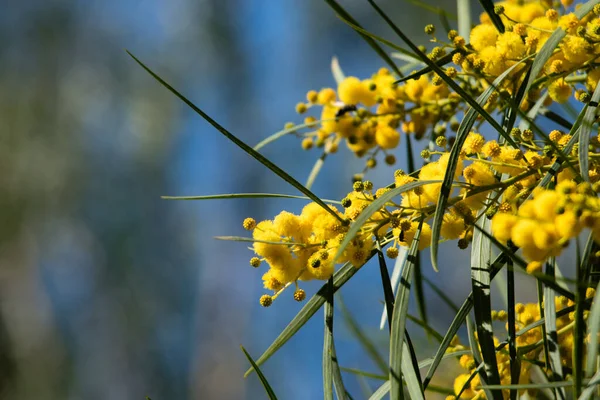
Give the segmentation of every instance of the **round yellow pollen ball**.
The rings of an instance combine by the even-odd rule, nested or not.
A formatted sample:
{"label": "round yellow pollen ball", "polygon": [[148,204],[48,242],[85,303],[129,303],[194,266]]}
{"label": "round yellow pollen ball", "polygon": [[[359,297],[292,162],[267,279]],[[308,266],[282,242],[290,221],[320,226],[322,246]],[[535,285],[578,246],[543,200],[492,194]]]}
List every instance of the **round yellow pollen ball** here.
{"label": "round yellow pollen ball", "polygon": [[375,138],[376,142],[381,148],[386,149],[392,149],[398,146],[400,140],[400,136],[399,132],[388,125],[378,125],[375,134]]}

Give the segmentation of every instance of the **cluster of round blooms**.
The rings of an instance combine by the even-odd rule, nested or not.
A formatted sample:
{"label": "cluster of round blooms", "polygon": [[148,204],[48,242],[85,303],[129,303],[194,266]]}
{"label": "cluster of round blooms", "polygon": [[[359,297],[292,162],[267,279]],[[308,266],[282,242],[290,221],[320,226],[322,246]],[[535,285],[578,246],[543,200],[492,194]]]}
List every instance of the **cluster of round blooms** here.
{"label": "cluster of round blooms", "polygon": [[[531,378],[532,366],[545,364],[545,354],[543,350],[543,330],[541,326],[530,327],[531,325],[542,319],[539,303],[517,303],[515,307],[515,331],[527,329],[524,333],[516,337],[515,344],[517,352],[520,356],[520,372],[518,384],[527,384],[532,382]],[[464,354],[459,359],[459,364],[466,372],[459,374],[454,381],[454,390],[455,396],[449,396],[448,399],[454,399],[460,394],[460,399],[482,399],[486,398],[481,385],[481,381],[476,371],[478,366],[471,354]],[[574,337],[573,327],[576,314],[572,311],[556,318],[557,341],[560,351],[560,357],[563,367],[570,368],[572,364]],[[505,348],[496,352],[497,365],[501,384],[508,386],[511,382],[511,363],[509,353]],[[557,313],[566,308],[573,308],[575,303],[563,296],[555,297],[555,305]],[[492,311],[492,317],[496,320],[506,322],[508,313],[503,310],[498,311]],[[456,337],[448,351],[450,353],[468,349],[460,344]],[[586,299],[591,300],[595,294],[595,290],[589,287],[586,291]],[[503,395],[507,400],[510,396],[510,390],[504,390]],[[529,389],[529,395],[535,398],[535,390]],[[588,319],[589,311],[584,311],[584,320]],[[494,338],[496,349],[500,344],[498,339]],[[523,389],[520,394],[524,394],[527,389]],[[591,340],[587,337],[586,344]],[[505,328],[508,332],[508,322]]]}
{"label": "cluster of round blooms", "polygon": [[[566,35],[547,62],[521,105],[522,110],[528,110],[546,89],[549,95],[544,102],[545,107],[553,102],[564,103],[574,94],[577,100],[587,102],[600,79],[600,67],[596,60],[600,54],[600,6],[596,6],[593,11],[580,20],[570,9],[572,2],[564,1],[561,8],[554,8],[553,1],[527,0],[511,0],[497,3],[496,12],[504,23],[505,31],[500,33],[485,12],[481,17],[481,23],[473,27],[468,38],[464,38],[452,29],[445,38],[438,38],[434,25],[426,25],[425,30],[435,45],[427,55],[433,61],[441,62],[446,75],[457,82],[470,95],[475,97],[490,85],[494,79],[513,66],[509,79],[503,81],[484,106],[487,111],[502,109],[508,105],[507,98],[518,90],[534,57],[557,28],[565,29]],[[359,157],[367,156],[367,168],[375,167],[377,154],[383,153],[388,164],[394,164],[396,157],[391,151],[399,145],[401,133],[412,134],[418,139],[427,135],[433,140],[445,135],[448,127],[455,131],[459,124],[454,116],[466,108],[464,100],[450,89],[442,78],[434,72],[415,74],[414,78],[405,80],[383,67],[368,79],[347,77],[339,82],[337,89],[327,88],[307,92],[307,102],[298,104],[296,110],[303,114],[318,106],[321,110],[319,120],[313,116],[306,117],[305,126],[317,129],[303,134],[302,148],[324,147],[327,153],[336,152],[341,141],[345,142],[350,150]]]}
{"label": "cluster of round blooms", "polygon": [[504,242],[511,240],[514,245],[521,248],[526,259],[532,262],[528,268],[531,272],[539,270],[542,262],[551,256],[559,255],[570,239],[574,238],[585,228],[591,229],[595,240],[600,242],[600,201],[597,197],[592,185],[587,183],[577,184],[570,179],[559,183],[554,190],[535,189],[533,193],[533,198],[525,201],[521,204],[516,212],[499,212],[493,217],[492,224],[494,236]]}
{"label": "cluster of round blooms", "polygon": [[[449,100],[449,91],[446,85],[437,80],[432,81],[425,75],[401,85],[396,84],[397,78],[387,68],[382,68],[369,79],[362,80],[352,76],[343,78],[336,90],[329,88],[307,92],[307,103],[299,103],[295,109],[300,113],[304,113],[315,107],[321,107],[320,122],[317,130],[307,133],[303,142],[303,148],[324,147],[327,152],[336,152],[340,142],[344,141],[349,149],[359,157],[368,156],[372,161],[379,151],[387,155],[386,160],[387,164],[393,164],[395,159],[389,151],[397,147],[400,142],[400,129],[406,133],[413,133],[419,137],[424,134],[427,126],[442,119],[448,119],[456,113],[457,97],[451,96]],[[309,116],[305,122],[310,123],[317,120]]]}
{"label": "cluster of round blooms", "polygon": [[[537,188],[538,182],[556,160],[555,151],[561,151],[570,139],[570,135],[554,130],[548,136],[554,144],[554,150],[539,140],[533,140],[533,131],[514,129],[510,134],[522,144],[519,149],[490,140],[486,141],[480,133],[472,132],[467,136],[458,159],[449,206],[443,217],[440,234],[443,240],[456,240],[459,248],[466,249],[473,237],[475,221],[479,218],[492,218],[492,234],[503,244],[509,242],[522,249],[525,259],[530,262],[528,272],[537,272],[548,257],[559,255],[570,239],[578,235],[584,227],[590,228],[600,243],[600,200],[595,196],[600,188],[597,158],[591,158],[589,175],[593,183],[576,184],[574,178],[579,172],[567,166],[558,172],[556,178],[557,186],[553,190]],[[263,277],[265,288],[275,291],[275,298],[286,285],[302,280],[329,279],[334,271],[334,263],[350,261],[357,267],[365,262],[372,249],[375,238],[383,245],[389,245],[386,252],[391,259],[399,254],[398,246],[410,247],[419,225],[421,230],[418,248],[422,250],[431,244],[432,229],[429,223],[434,214],[449,160],[448,143],[443,139],[435,141],[440,150],[423,151],[422,155],[431,161],[414,174],[407,174],[400,170],[395,171],[393,185],[375,190],[369,181],[356,181],[352,192],[342,199],[343,213],[331,206],[338,218],[316,203],[308,204],[299,216],[283,211],[272,221],[262,221],[257,225],[245,222],[244,226],[253,230],[254,250],[257,256],[250,261],[253,266],[258,266],[264,259],[270,268]],[[420,180],[423,184],[401,194],[399,200],[389,200],[362,225],[359,236],[353,240],[337,260],[332,260],[349,226],[373,201],[394,187],[400,187]],[[594,156],[600,145],[596,137],[592,142],[590,156]],[[271,297],[261,303],[270,305]]]}
{"label": "cluster of round blooms", "polygon": [[[308,116],[305,126],[317,127],[304,135],[303,148],[324,147],[326,152],[334,152],[342,140],[358,156],[368,156],[367,168],[375,167],[375,155],[383,151],[389,165],[396,160],[390,151],[399,145],[401,132],[422,136],[430,129],[432,144],[420,153],[427,163],[410,175],[398,169],[390,186],[374,190],[371,182],[356,181],[352,191],[341,201],[343,212],[332,206],[328,210],[315,203],[308,204],[298,216],[283,210],[274,220],[244,225],[253,230],[254,252],[251,265],[258,267],[265,260],[269,267],[263,278],[266,287],[275,293],[260,300],[266,306],[286,287],[301,280],[330,279],[336,263],[349,261],[357,267],[367,261],[376,240],[392,259],[399,255],[399,246],[409,247],[420,225],[419,250],[431,245],[431,223],[449,165],[450,149],[456,139],[446,136],[446,124],[456,131],[453,115],[466,108],[464,100],[450,90],[441,77],[429,71],[399,83],[398,77],[384,67],[368,79],[346,77],[340,80],[337,90],[330,88],[307,92],[307,102],[298,104],[297,111],[303,114],[314,108],[320,108],[320,120]],[[476,130],[468,134],[458,157],[451,190],[440,228],[441,240],[456,240],[459,248],[466,249],[473,238],[475,222],[483,217],[491,219],[492,235],[502,243],[520,248],[531,273],[539,271],[543,262],[550,257],[559,255],[564,247],[586,227],[600,244],[600,202],[596,195],[600,190],[600,141],[597,136],[590,137],[588,183],[581,183],[578,158],[579,148],[570,134],[558,130],[534,135],[534,130],[513,128],[510,134],[517,146],[502,141],[487,140]],[[455,66],[445,68],[446,75],[458,82],[471,97],[480,94],[499,75],[516,64],[521,63],[490,97],[484,108],[494,112],[508,106],[508,99],[522,84],[527,68],[555,29],[564,29],[565,36],[548,61],[526,98],[525,109],[546,90],[551,101],[563,102],[578,84],[584,90],[591,90],[600,80],[600,65],[594,61],[600,54],[600,5],[580,20],[570,11],[571,3],[565,0],[559,10],[551,1],[510,0],[497,5],[495,10],[507,29],[500,33],[485,13],[470,33],[469,43],[455,31],[450,31],[444,40],[437,38],[432,24],[425,29],[437,46],[428,55],[431,60],[453,62]],[[347,229],[370,204],[388,190],[419,182],[413,188],[390,200],[368,218],[340,257],[334,260]],[[548,188],[538,187],[541,180],[559,160],[562,164]],[[589,101],[588,92],[580,92],[578,100]]]}
{"label": "cluster of round blooms", "polygon": [[299,301],[304,299],[304,292],[297,288],[297,280],[305,281],[315,279],[328,280],[334,272],[334,263],[350,262],[358,268],[364,264],[373,247],[373,240],[370,233],[360,233],[352,239],[338,259],[333,260],[349,226],[341,219],[343,215],[332,206],[329,207],[340,217],[340,220],[316,203],[311,203],[304,207],[300,215],[283,211],[272,220],[267,220],[257,223],[253,218],[247,218],[243,224],[244,228],[253,232],[253,249],[257,257],[253,257],[249,263],[254,267],[259,267],[264,260],[270,268],[263,276],[264,288],[274,291],[274,295],[265,295],[259,300],[263,306],[268,306],[289,284],[296,283],[294,298]]}

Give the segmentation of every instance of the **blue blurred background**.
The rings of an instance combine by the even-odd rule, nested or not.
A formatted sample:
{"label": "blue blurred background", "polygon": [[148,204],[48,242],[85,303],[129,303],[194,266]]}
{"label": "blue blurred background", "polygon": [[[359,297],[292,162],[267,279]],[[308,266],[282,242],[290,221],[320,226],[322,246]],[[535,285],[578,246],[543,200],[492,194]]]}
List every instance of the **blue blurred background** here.
{"label": "blue blurred background", "polygon": [[[242,379],[247,363],[238,346],[242,343],[256,359],[302,306],[284,294],[270,309],[259,308],[258,299],[263,292],[260,273],[247,265],[251,254],[244,244],[215,241],[215,235],[243,235],[241,220],[250,215],[258,220],[271,218],[281,210],[300,211],[303,200],[221,200],[210,202],[178,202],[161,200],[160,195],[197,195],[244,192],[298,193],[232,144],[155,81],[126,55],[124,48],[132,52],[232,132],[251,145],[283,127],[286,121],[302,121],[293,110],[308,90],[335,85],[329,68],[332,56],[337,56],[346,74],[365,78],[383,65],[374,52],[321,1],[118,0],[10,0],[0,15],[1,146],[0,225],[0,388],[5,399],[144,399],[253,399],[265,396],[255,375]],[[321,371],[322,317],[318,313],[263,369],[278,394],[284,399],[314,399],[322,397]],[[387,333],[379,330],[382,296],[377,264],[369,264],[341,291],[346,306],[369,335],[385,350]],[[313,189],[320,197],[340,199],[351,189],[350,175],[361,170],[364,164],[343,148],[326,163]],[[451,244],[441,246],[448,267],[434,275],[424,254],[424,273],[449,288],[447,294],[458,302],[469,292],[468,252],[457,252]],[[265,148],[263,153],[300,181],[304,181],[319,153],[301,151],[298,139],[287,137]],[[403,0],[380,3],[417,42],[426,43],[422,27],[430,22],[440,26],[438,17]],[[377,371],[339,317],[336,326],[337,349],[341,365]],[[365,1],[341,2],[368,29],[396,40]],[[426,293],[433,325],[444,332],[453,315],[431,292]],[[380,383],[343,374],[354,398],[363,398]],[[430,356],[433,343],[411,324],[419,358]],[[382,165],[369,178],[381,185],[391,181],[394,168]],[[400,167],[406,168],[404,143],[396,152]],[[303,284],[309,296],[318,290],[319,282]]]}

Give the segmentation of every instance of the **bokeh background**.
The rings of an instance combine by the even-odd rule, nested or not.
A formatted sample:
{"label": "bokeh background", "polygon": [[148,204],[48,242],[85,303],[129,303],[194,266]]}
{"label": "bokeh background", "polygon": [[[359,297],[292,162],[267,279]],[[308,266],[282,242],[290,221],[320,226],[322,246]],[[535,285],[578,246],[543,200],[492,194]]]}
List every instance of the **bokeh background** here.
{"label": "bokeh background", "polygon": [[[260,273],[247,265],[251,254],[244,244],[215,241],[215,235],[243,235],[241,220],[250,215],[258,220],[271,218],[281,210],[300,211],[303,200],[221,200],[209,202],[180,202],[160,200],[160,195],[197,195],[244,192],[298,193],[233,145],[143,71],[123,50],[130,50],[232,132],[251,145],[283,127],[285,122],[302,120],[293,110],[308,90],[335,85],[329,68],[332,56],[337,56],[346,74],[367,77],[383,64],[373,51],[321,1],[125,0],[8,0],[0,14],[0,215],[0,386],[2,399],[85,399],[256,399],[264,396],[256,376],[241,378],[248,364],[238,346],[242,343],[256,359],[302,306],[285,294],[270,309],[261,309],[257,300],[263,292]],[[322,397],[321,371],[322,319],[319,313],[263,369],[278,394],[285,399],[316,399]],[[369,336],[385,350],[387,333],[379,330],[382,302],[378,266],[370,263],[341,292],[347,308]],[[341,198],[350,190],[350,175],[361,170],[364,163],[343,149],[326,163],[313,189],[324,198]],[[424,273],[446,286],[448,295],[459,302],[469,291],[468,253],[457,252],[455,244],[442,246],[445,270],[434,275],[425,256]],[[288,136],[264,149],[265,155],[303,182],[319,153],[301,151],[297,139]],[[416,41],[425,42],[421,29],[428,23],[440,24],[438,17],[403,0],[380,3]],[[340,317],[336,326],[337,351],[342,366],[377,371]],[[341,2],[368,29],[396,40],[365,1]],[[444,332],[453,313],[428,291],[429,311],[434,325]],[[344,374],[349,391],[359,399],[380,383]],[[430,356],[434,343],[411,324],[419,356]],[[389,183],[394,169],[382,165],[370,178],[377,184]],[[400,167],[406,167],[404,145],[396,153]],[[318,282],[302,285],[309,295],[318,290]],[[453,3],[429,0],[429,4],[451,7]]]}

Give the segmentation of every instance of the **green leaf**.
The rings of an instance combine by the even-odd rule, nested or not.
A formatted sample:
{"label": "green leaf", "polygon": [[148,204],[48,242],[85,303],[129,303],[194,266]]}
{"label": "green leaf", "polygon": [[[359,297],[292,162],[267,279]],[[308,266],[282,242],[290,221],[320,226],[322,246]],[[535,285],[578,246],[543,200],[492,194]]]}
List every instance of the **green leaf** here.
{"label": "green leaf", "polygon": [[427,323],[424,321],[410,314],[407,314],[407,319],[419,326],[429,335],[433,336],[433,338],[440,342],[443,340],[443,336]]}
{"label": "green leaf", "polygon": [[452,309],[455,313],[458,312],[459,308],[444,292],[442,289],[441,289],[434,283],[428,278],[425,275],[423,278],[424,282],[428,284],[431,289],[437,294],[444,303],[448,305],[448,307]]}
{"label": "green leaf", "polygon": [[458,29],[458,34],[464,38],[468,41],[470,36],[471,26],[471,7],[470,0],[457,0]]}
{"label": "green leaf", "polygon": [[596,373],[591,379],[588,384],[585,390],[584,390],[579,398],[579,400],[586,400],[591,399],[594,394],[597,393],[598,389],[598,385],[600,385],[600,370],[596,372]]}
{"label": "green leaf", "polygon": [[482,385],[482,388],[512,390],[516,391],[528,389],[533,389],[556,388],[562,388],[570,386],[574,383],[570,381],[552,381],[554,382],[542,383],[536,383],[518,384],[512,385],[514,384],[502,385],[503,384],[495,385]]}
{"label": "green leaf", "polygon": [[[597,338],[600,333],[600,283],[596,288],[595,294],[589,315],[588,324],[588,337],[593,338]],[[586,368],[586,376],[589,377],[594,373],[597,363],[599,344],[597,340],[591,340],[587,347]]]}
{"label": "green leaf", "polygon": [[130,56],[156,80],[179,98],[197,113],[201,116],[223,135],[239,147],[245,152],[265,166],[277,175],[304,194],[331,214],[342,223],[345,221],[335,212],[331,209],[318,197],[292,177],[276,165],[228,131],[176,90],[139,60],[131,53],[127,51]]}
{"label": "green leaf", "polygon": [[457,16],[456,15],[445,10],[441,7],[437,6],[433,6],[428,4],[421,0],[406,0],[407,2],[426,10],[438,15],[442,16],[442,15],[449,19],[453,20],[457,20]]}
{"label": "green leaf", "polygon": [[[548,355],[548,359],[553,381],[559,381],[563,379],[563,375],[561,357],[559,349],[556,321],[555,293],[553,289],[545,285],[543,290],[544,304],[543,309],[545,321],[545,340],[547,343]],[[546,264],[546,274],[550,276],[554,276],[555,266],[555,259],[553,256]],[[561,390],[560,398],[565,398],[565,393]]]}
{"label": "green leaf", "polygon": [[[390,368],[391,398],[396,399],[403,399],[402,370],[402,359],[404,354],[403,350],[405,338],[405,331],[406,321],[410,296],[410,286],[412,281],[413,269],[422,227],[423,220],[421,220],[413,238],[409,252],[402,271],[402,277],[396,298],[391,322],[390,345]],[[422,394],[420,384],[417,384],[418,387],[408,388],[410,392],[414,392]],[[408,380],[406,385],[409,386]]]}
{"label": "green leaf", "polygon": [[334,355],[332,350],[333,346],[333,293],[333,279],[329,278],[327,285],[326,300],[324,308],[324,320],[325,324],[324,331],[323,359],[323,377],[324,399],[327,400],[333,400],[333,359]]}
{"label": "green leaf", "polygon": [[291,127],[277,132],[269,136],[254,146],[254,150],[258,151],[267,145],[289,134],[294,133],[302,129],[307,128],[311,128],[317,126],[323,122],[333,121],[336,118],[330,118],[332,119],[318,120],[312,122],[295,125]]}
{"label": "green leaf", "polygon": [[[550,58],[562,39],[566,36],[566,31],[561,28],[557,28],[547,40],[538,53],[533,62],[530,75],[527,83],[525,92],[527,93],[537,78],[541,73],[546,63]],[[573,11],[579,20],[586,15],[593,9],[594,5],[598,4],[600,0],[591,0],[577,8]]]}
{"label": "green leaf", "polygon": [[[516,338],[515,307],[515,286],[513,265],[511,259],[507,263],[507,281],[506,279],[507,287],[507,310],[508,338],[511,376],[511,384],[516,384],[519,382],[521,367],[520,361],[517,356]],[[510,393],[510,400],[517,400],[518,392],[516,391]]]}
{"label": "green leaf", "polygon": [[492,0],[478,0],[488,15],[490,19],[494,25],[500,33],[504,33],[505,29],[504,25],[499,15],[495,13],[494,8],[494,4]]}
{"label": "green leaf", "polygon": [[[445,176],[442,185],[436,208],[436,212],[433,220],[431,244],[431,257],[432,265],[435,271],[439,271],[437,263],[438,250],[441,228],[443,217],[448,200],[452,190],[452,186],[454,179],[454,175],[458,164],[459,158],[463,145],[475,122],[477,117],[477,110],[473,107],[466,112],[465,116],[458,129],[455,142],[451,150]],[[520,64],[515,64],[499,76],[496,79],[477,99],[476,103],[480,109],[480,104],[484,104],[497,87],[515,67]],[[507,139],[509,143],[513,142]]]}
{"label": "green leaf", "polygon": [[[497,365],[491,315],[491,305],[490,288],[491,276],[490,265],[492,245],[491,241],[482,232],[491,232],[491,220],[483,216],[475,223],[478,228],[474,230],[472,245],[471,260],[471,271],[472,289],[474,305],[474,312],[478,335],[478,339],[484,363],[484,367],[486,380],[489,384],[500,384],[500,378]],[[502,393],[494,389],[491,393],[494,399],[498,400],[502,400]]]}
{"label": "green leaf", "polygon": [[340,367],[341,371],[369,378],[386,381],[388,379],[388,375],[382,375],[365,371],[360,370],[360,369],[344,367]]}
{"label": "green leaf", "polygon": [[[301,196],[281,194],[261,193],[237,193],[235,194],[219,194],[215,195],[195,196],[161,196],[162,199],[169,200],[204,200],[227,199],[252,198],[285,198],[292,199],[313,200],[305,196]],[[325,202],[333,204],[337,204],[341,205],[341,202],[336,200],[322,199]]]}
{"label": "green leaf", "polygon": [[[296,334],[299,330],[321,307],[325,301],[327,290],[327,284],[324,284],[318,292],[309,299],[304,306],[261,356],[257,359],[256,363],[260,366],[274,354],[290,339]],[[346,263],[343,267],[336,271],[333,277],[333,281],[334,291],[336,291],[352,277],[359,269],[355,268],[352,264]],[[246,377],[253,371],[250,369],[245,374]],[[372,252],[369,258],[373,256],[375,252]]]}
{"label": "green leaf", "polygon": [[[452,340],[464,322],[466,317],[470,312],[473,306],[473,293],[470,293],[463,303],[459,310],[456,312],[455,316],[448,329],[441,344],[439,345],[431,365],[423,382],[424,389],[425,387],[426,389],[445,354]],[[491,272],[491,280],[498,273],[509,258],[506,254],[502,253],[496,257],[490,268]]]}
{"label": "green leaf", "polygon": [[[414,44],[372,0],[368,0],[372,6],[400,38],[413,50],[416,55],[438,75],[451,88],[485,119],[500,134],[513,146],[517,147],[511,137],[507,134],[493,117],[483,109],[481,105],[468,94],[433,61]],[[395,49],[399,47],[386,40],[372,34],[359,27],[353,25],[352,22],[344,21],[355,29],[378,40]],[[511,70],[528,58],[524,59],[506,71],[511,71]],[[491,87],[497,86],[498,78]]]}
{"label": "green leaf", "polygon": [[324,163],[327,154],[328,153],[324,152],[315,163],[310,173],[306,183],[306,188],[309,189],[311,188],[319,173]]}
{"label": "green leaf", "polygon": [[[535,103],[527,113],[524,118],[522,118],[519,124],[518,128],[522,131],[530,128],[532,121],[534,121],[542,109],[542,107],[549,94],[546,90]],[[570,130],[570,125],[569,128]]]}
{"label": "green leaf", "polygon": [[274,392],[263,373],[261,371],[259,367],[248,353],[243,346],[239,346],[252,366],[252,370],[256,371],[257,374],[270,400],[276,400],[277,398]]}
{"label": "green leaf", "polygon": [[349,312],[339,297],[337,303],[345,322],[349,329],[351,334],[356,338],[367,353],[367,354],[379,369],[381,373],[388,373],[388,363],[379,352],[376,346],[368,335],[365,334],[359,325]]}
{"label": "green leaf", "polygon": [[441,181],[435,180],[429,181],[415,181],[390,190],[386,192],[369,204],[360,214],[350,226],[342,241],[341,241],[337,252],[334,258],[334,261],[338,259],[345,250],[348,244],[360,230],[370,217],[382,208],[389,201],[395,197],[403,193],[424,185],[434,183],[438,183]]}
{"label": "green leaf", "polygon": [[402,374],[404,378],[404,382],[410,398],[412,400],[424,400],[424,390],[422,386],[415,353],[409,336],[407,332],[405,332],[406,342],[404,346],[402,346]]}
{"label": "green leaf", "polygon": [[342,70],[340,66],[338,58],[334,56],[332,59],[331,64],[331,68],[333,77],[337,84],[338,86],[345,79],[345,75]]}
{"label": "green leaf", "polygon": [[[402,268],[406,259],[408,255],[408,248],[400,245],[399,249],[399,253],[395,261],[395,262],[391,278],[391,284],[394,295],[397,290],[398,286],[401,276]],[[380,329],[383,330],[384,326],[388,319],[387,305],[384,305],[382,316],[380,322]]]}
{"label": "green leaf", "polygon": [[390,381],[386,381],[373,393],[369,399],[370,400],[381,400],[390,390],[390,385],[391,387]]}
{"label": "green leaf", "polygon": [[[381,47],[377,42],[367,35],[363,34],[359,32],[361,36],[373,49],[390,67],[398,76],[402,77],[403,75],[400,70],[394,62],[389,56]],[[343,7],[334,0],[326,0],[326,2],[339,16],[345,20],[349,21],[356,26],[361,27],[358,23]],[[407,55],[411,55],[411,53],[403,49],[396,49],[400,52]],[[417,58],[416,56],[413,58]]]}
{"label": "green leaf", "polygon": [[385,309],[388,321],[390,321],[388,325],[391,331],[391,327],[392,315],[394,307],[394,294],[388,271],[385,259],[379,242],[376,242],[376,250],[377,252],[383,289],[385,302]]}
{"label": "green leaf", "polygon": [[[401,83],[413,79],[417,79],[421,76],[426,74],[432,71],[431,67],[426,66],[420,70],[413,73],[396,81],[396,83]],[[459,52],[457,49],[451,52],[440,58],[435,61],[436,65],[440,66],[440,67],[452,62],[453,55]]]}
{"label": "green leaf", "polygon": [[578,151],[579,155],[579,159],[580,173],[585,181],[590,182],[589,173],[589,142],[593,124],[595,123],[598,103],[600,100],[600,83],[595,89],[591,99],[585,112],[585,116],[582,122],[579,133],[579,147]]}

